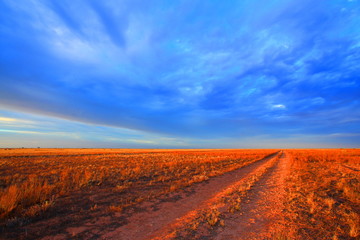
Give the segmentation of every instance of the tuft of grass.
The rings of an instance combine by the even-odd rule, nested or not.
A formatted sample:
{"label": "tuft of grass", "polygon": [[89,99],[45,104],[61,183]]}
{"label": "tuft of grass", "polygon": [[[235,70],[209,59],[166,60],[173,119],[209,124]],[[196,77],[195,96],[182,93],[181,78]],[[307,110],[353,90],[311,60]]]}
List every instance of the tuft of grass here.
{"label": "tuft of grass", "polygon": [[1,217],[5,217],[15,209],[18,204],[20,197],[20,195],[18,187],[15,185],[11,185],[11,186],[4,190],[0,196],[0,215]]}
{"label": "tuft of grass", "polygon": [[98,209],[98,205],[96,204],[94,204],[90,209],[92,211],[96,211],[94,210]]}
{"label": "tuft of grass", "polygon": [[337,201],[330,197],[327,198],[326,199],[325,197],[324,202],[328,207],[330,211],[334,209],[333,208],[336,202]]}
{"label": "tuft of grass", "polygon": [[212,207],[212,208],[205,210],[202,216],[202,220],[208,224],[210,226],[214,226],[220,223],[220,211],[216,208]]}
{"label": "tuft of grass", "polygon": [[25,210],[24,216],[28,217],[32,217],[40,215],[47,210],[52,206],[53,206],[55,202],[53,198],[52,200],[46,201],[42,203],[34,205]]}
{"label": "tuft of grass", "polygon": [[109,208],[110,211],[117,212],[122,212],[123,211],[123,207],[118,205],[111,205]]}
{"label": "tuft of grass", "polygon": [[350,229],[349,232],[349,236],[355,238],[360,236],[360,218],[359,214],[357,214],[353,212],[351,212],[348,216],[347,221]]}
{"label": "tuft of grass", "polygon": [[281,230],[283,231],[280,231],[273,233],[271,239],[274,240],[291,240],[294,238],[289,237],[287,233],[286,234],[285,230]]}

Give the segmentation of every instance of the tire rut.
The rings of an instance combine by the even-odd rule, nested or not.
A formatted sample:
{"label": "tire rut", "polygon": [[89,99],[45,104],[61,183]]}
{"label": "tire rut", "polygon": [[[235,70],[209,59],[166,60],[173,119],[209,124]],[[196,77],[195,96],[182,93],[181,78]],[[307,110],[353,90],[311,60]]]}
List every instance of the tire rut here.
{"label": "tire rut", "polygon": [[[216,231],[210,239],[222,240],[237,239],[264,239],[281,238],[285,233],[285,223],[283,209],[284,209],[283,200],[285,196],[284,181],[289,169],[289,161],[285,153],[276,164],[269,169],[249,192],[240,212],[235,214],[226,213],[224,219],[225,226]],[[286,233],[288,236],[290,233]]]}

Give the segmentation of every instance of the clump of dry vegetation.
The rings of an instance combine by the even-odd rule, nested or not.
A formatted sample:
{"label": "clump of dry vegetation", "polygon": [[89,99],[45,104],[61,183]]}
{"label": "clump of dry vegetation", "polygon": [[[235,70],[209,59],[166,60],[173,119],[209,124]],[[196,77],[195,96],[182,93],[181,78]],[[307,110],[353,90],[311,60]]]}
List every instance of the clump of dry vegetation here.
{"label": "clump of dry vegetation", "polygon": [[299,239],[360,239],[360,180],[359,176],[360,168],[360,149],[340,149],[338,150],[297,150],[289,151],[292,156],[292,172],[287,181],[288,200],[286,204],[289,223],[289,227],[295,229]]}
{"label": "clump of dry vegetation", "polygon": [[[148,150],[90,149],[14,149],[8,150],[0,149],[0,221],[22,217],[38,216],[56,203],[57,199],[61,196],[67,195],[77,191],[88,191],[92,189],[103,189],[118,194],[124,194],[120,202],[107,206],[110,211],[121,211],[126,207],[146,199],[170,192],[244,166],[275,152],[275,150]],[[100,205],[91,208],[94,212]]]}

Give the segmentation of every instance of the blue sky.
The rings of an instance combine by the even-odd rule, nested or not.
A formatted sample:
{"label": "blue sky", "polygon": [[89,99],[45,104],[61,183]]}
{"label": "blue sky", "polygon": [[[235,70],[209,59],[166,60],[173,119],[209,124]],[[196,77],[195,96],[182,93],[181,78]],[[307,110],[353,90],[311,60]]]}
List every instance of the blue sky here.
{"label": "blue sky", "polygon": [[0,147],[125,147],[160,148],[221,148],[360,147],[360,2],[355,0],[311,1],[307,0],[287,1],[283,0],[235,1],[188,0],[178,1],[160,0],[144,1],[136,0],[106,1],[84,0],[66,0],[58,1],[34,0],[24,1],[0,0]]}

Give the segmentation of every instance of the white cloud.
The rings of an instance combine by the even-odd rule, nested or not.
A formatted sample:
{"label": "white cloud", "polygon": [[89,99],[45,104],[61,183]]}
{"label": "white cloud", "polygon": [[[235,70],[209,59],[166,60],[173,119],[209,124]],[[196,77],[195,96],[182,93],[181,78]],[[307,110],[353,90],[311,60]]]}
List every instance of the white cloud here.
{"label": "white cloud", "polygon": [[276,109],[286,109],[286,106],[282,104],[275,104],[271,106],[273,107],[271,108]]}

